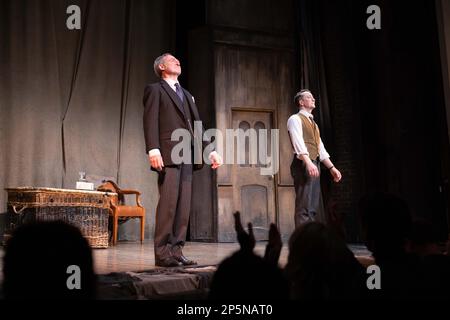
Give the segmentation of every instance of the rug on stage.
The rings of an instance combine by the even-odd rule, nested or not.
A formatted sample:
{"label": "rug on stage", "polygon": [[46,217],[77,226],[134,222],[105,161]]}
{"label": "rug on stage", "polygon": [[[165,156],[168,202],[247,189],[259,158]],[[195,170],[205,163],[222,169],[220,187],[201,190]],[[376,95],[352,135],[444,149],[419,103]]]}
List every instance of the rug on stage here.
{"label": "rug on stage", "polygon": [[109,300],[113,299],[126,300],[161,299],[202,299],[207,297],[208,292],[212,279],[212,277],[217,268],[216,266],[195,266],[197,267],[164,268],[138,272],[131,272],[112,273],[98,276],[99,289],[97,298]]}

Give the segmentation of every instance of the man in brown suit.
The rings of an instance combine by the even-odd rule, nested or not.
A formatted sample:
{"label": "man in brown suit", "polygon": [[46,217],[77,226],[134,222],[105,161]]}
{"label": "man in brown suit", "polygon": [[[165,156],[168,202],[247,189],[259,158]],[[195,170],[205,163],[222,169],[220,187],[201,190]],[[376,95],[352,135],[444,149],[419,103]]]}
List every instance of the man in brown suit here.
{"label": "man in brown suit", "polygon": [[[180,62],[170,54],[166,53],[155,59],[154,66],[154,71],[161,81],[146,86],[143,100],[145,109],[143,118],[146,149],[152,170],[158,172],[158,184],[160,196],[157,208],[155,223],[154,248],[155,252],[155,262],[157,266],[169,267],[183,265],[197,264],[183,255],[182,249],[185,243],[191,205],[192,183],[192,172],[201,166],[193,166],[193,161],[177,162],[172,156],[172,149],[180,142],[171,140],[172,132],[177,129],[186,129],[191,135],[192,140],[194,136],[194,121],[201,121],[193,96],[179,84],[178,77],[181,73]],[[213,170],[219,167],[222,161],[217,152],[213,151],[209,156]]]}
{"label": "man in brown suit", "polygon": [[294,151],[294,157],[291,167],[291,174],[294,180],[294,185],[296,193],[295,208],[295,227],[310,221],[324,220],[323,207],[320,184],[320,162],[331,172],[334,182],[339,182],[342,176],[338,169],[334,167],[320,137],[320,132],[318,127],[313,118],[312,112],[315,108],[315,100],[312,94],[309,90],[304,89],[297,93],[294,98],[294,102],[299,108],[299,112],[293,115],[288,119],[287,126]]}

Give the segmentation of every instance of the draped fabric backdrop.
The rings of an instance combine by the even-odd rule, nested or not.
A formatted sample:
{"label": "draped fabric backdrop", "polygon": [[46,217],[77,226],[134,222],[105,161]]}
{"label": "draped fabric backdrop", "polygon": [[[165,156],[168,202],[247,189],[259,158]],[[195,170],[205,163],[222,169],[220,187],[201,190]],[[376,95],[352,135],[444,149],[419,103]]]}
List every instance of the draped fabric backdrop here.
{"label": "draped fabric backdrop", "polygon": [[[362,240],[358,218],[358,200],[366,193],[381,191],[393,193],[404,199],[410,207],[413,217],[428,219],[438,228],[441,239],[448,238],[448,213],[449,149],[444,92],[441,66],[446,60],[440,57],[441,49],[446,45],[444,36],[439,43],[439,31],[436,14],[446,17],[444,7],[435,5],[435,1],[416,0],[413,5],[404,5],[401,1],[379,0],[298,0],[299,49],[300,61],[299,72],[301,86],[310,88],[318,99],[318,110],[314,112],[321,129],[321,135],[333,161],[343,174],[343,180],[338,184],[331,183],[326,171],[321,177],[325,198],[329,200],[328,212],[338,225],[344,223],[345,228],[338,227],[350,241],[358,242]],[[370,30],[367,26],[367,7],[378,4],[381,10],[381,30]]]}
{"label": "draped fabric backdrop", "polygon": [[[154,214],[158,196],[155,174],[150,172],[143,139],[142,118],[143,109],[142,100],[144,85],[156,80],[153,71],[153,59],[162,52],[171,51],[174,46],[174,1],[157,0],[153,1],[139,0],[0,0],[0,212],[5,212],[7,195],[3,187],[30,186],[65,188],[74,188],[80,171],[85,171],[89,177],[112,177],[123,188],[141,190],[143,203],[147,210],[146,232],[147,238],[153,234]],[[78,5],[81,9],[81,30],[69,30],[66,26],[67,15],[66,10],[69,5]],[[138,235],[138,222],[130,221],[123,225],[120,230],[122,239],[136,239]],[[4,215],[0,215],[0,232],[3,227]]]}
{"label": "draped fabric backdrop", "polygon": [[305,0],[297,1],[298,11],[299,39],[298,37],[300,60],[300,87],[308,89],[312,91],[317,101],[319,107],[316,112],[319,118],[317,121],[321,127],[322,135],[326,137],[329,142],[332,130],[331,125],[330,110],[327,91],[326,76],[321,38],[321,33],[319,4],[317,1]]}
{"label": "draped fabric backdrop", "polygon": [[[325,58],[323,53],[322,42],[321,17],[320,5],[318,1],[310,0],[300,0],[296,2],[298,15],[296,16],[297,20],[298,34],[297,41],[299,57],[299,80],[301,89],[305,88],[311,90],[316,100],[316,104],[318,107],[314,112],[316,120],[319,124],[322,139],[336,164],[336,154],[334,145],[332,121],[331,116],[330,103],[328,97],[327,83],[325,65]],[[331,194],[328,176],[324,179],[322,174],[322,193],[327,223],[332,223],[332,218],[328,209],[329,199]]]}

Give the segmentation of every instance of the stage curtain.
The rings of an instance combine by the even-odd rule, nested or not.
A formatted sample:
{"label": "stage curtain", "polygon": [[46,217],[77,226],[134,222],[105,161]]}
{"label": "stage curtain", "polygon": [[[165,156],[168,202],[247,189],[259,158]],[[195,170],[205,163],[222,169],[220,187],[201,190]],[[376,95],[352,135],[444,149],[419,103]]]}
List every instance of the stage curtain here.
{"label": "stage curtain", "polygon": [[[323,52],[321,22],[321,14],[320,1],[306,0],[300,0],[296,2],[297,16],[297,20],[298,38],[297,42],[299,55],[299,76],[300,88],[305,88],[311,90],[316,100],[315,120],[319,125],[321,132],[321,136],[326,146],[327,151],[332,155],[334,149],[332,132],[334,132],[332,125],[331,113],[329,104],[325,64],[326,58]],[[328,223],[332,223],[332,218],[328,208],[329,200],[331,193],[329,180],[321,179],[323,199],[326,219]]]}
{"label": "stage curtain", "polygon": [[[0,212],[6,212],[7,193],[2,189],[6,187],[29,186],[64,188],[74,188],[80,171],[86,172],[89,176],[114,178],[122,188],[140,190],[143,194],[143,201],[147,211],[147,237],[152,235],[155,208],[158,196],[155,174],[150,172],[144,144],[142,122],[143,107],[142,98],[145,85],[156,80],[153,70],[153,59],[162,52],[173,51],[175,1],[117,0],[0,0]],[[81,30],[69,30],[66,26],[66,20],[71,15],[65,12],[70,5],[78,5],[81,10]],[[136,222],[130,222],[121,227],[121,239],[135,239],[139,234]]]}
{"label": "stage curtain", "polygon": [[[327,91],[325,63],[322,46],[321,21],[320,1],[306,0],[300,0],[297,3],[298,16],[297,14],[299,55],[300,65],[300,87],[310,89],[315,96],[318,107],[315,113],[315,118],[321,129],[321,135],[326,138],[330,138],[332,131],[331,117]],[[329,142],[327,145],[331,144],[331,139],[325,139]]]}

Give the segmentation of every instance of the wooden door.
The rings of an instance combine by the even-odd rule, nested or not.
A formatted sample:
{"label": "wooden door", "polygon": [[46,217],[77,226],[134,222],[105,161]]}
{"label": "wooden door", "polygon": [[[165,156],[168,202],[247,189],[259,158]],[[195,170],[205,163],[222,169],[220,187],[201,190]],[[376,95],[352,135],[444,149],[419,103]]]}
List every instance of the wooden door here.
{"label": "wooden door", "polygon": [[[270,129],[272,129],[273,115],[271,111],[248,111],[232,110],[232,126],[233,130],[240,129],[247,133],[245,140],[245,144],[240,145],[246,150],[240,150],[245,157],[245,162],[240,164],[235,162],[232,167],[233,202],[234,210],[241,211],[241,220],[246,228],[247,222],[252,222],[256,240],[267,240],[270,223],[275,222],[276,217],[275,212],[275,180],[273,175],[261,175],[261,168],[267,166],[260,155],[260,148],[264,145],[259,134],[261,130],[266,129],[267,137],[267,149],[261,153],[270,155]],[[235,143],[235,161],[238,155],[237,143]],[[251,137],[249,129],[254,129],[255,136]],[[255,152],[256,149],[256,158],[254,151],[252,158],[252,145]]]}

